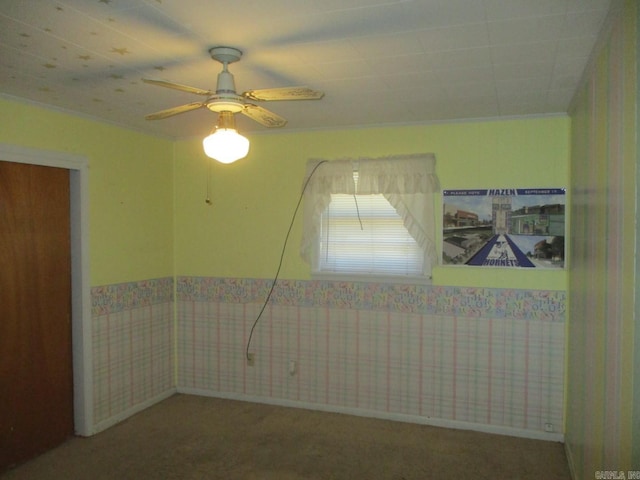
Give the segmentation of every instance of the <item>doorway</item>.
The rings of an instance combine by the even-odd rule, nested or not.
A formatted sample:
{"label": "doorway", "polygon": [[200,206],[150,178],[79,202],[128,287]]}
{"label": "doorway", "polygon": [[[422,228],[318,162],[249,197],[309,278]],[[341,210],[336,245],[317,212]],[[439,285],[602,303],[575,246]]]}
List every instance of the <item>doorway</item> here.
{"label": "doorway", "polygon": [[0,349],[3,353],[0,367],[0,471],[30,459],[62,443],[73,434],[73,388],[71,329],[70,191],[68,169],[0,161],[0,278]]}
{"label": "doorway", "polygon": [[[69,227],[71,278],[71,355],[73,367],[73,392],[72,396],[73,410],[72,432],[85,437],[96,432],[93,427],[92,390],[91,307],[88,260],[88,163],[85,158],[74,155],[0,144],[0,160],[22,164],[39,165],[64,169],[68,184],[68,197],[70,201],[68,216],[70,223]],[[47,403],[42,400],[42,408],[47,409]]]}

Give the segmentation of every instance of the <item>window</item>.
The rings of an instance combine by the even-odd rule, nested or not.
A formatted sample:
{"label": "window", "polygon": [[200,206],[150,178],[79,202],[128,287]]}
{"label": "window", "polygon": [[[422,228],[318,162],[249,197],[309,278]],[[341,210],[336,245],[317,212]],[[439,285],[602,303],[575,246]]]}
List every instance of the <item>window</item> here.
{"label": "window", "polygon": [[330,203],[321,217],[321,230],[319,250],[319,271],[352,274],[376,274],[421,276],[424,253],[404,226],[403,221],[391,204],[381,194],[365,195],[332,194]]}
{"label": "window", "polygon": [[309,161],[305,194],[305,217],[301,253],[311,266],[314,274],[367,275],[407,277],[429,277],[432,265],[437,261],[434,239],[435,225],[433,197],[438,188],[438,181],[434,171],[435,161],[433,154],[375,159],[339,160],[329,162]]}

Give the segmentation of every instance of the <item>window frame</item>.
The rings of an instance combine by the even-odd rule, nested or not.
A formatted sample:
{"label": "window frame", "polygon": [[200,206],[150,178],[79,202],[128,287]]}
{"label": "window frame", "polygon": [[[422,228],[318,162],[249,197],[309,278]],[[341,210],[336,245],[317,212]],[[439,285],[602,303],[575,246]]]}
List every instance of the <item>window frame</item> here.
{"label": "window frame", "polygon": [[[435,172],[435,156],[431,153],[370,159],[312,160],[308,161],[304,187],[304,221],[301,245],[301,256],[311,267],[311,278],[345,281],[370,281],[396,283],[431,283],[432,269],[439,264],[439,255],[436,248],[435,235],[436,221],[435,198],[439,188],[439,182]],[[356,195],[382,194],[397,211],[409,233],[424,251],[423,275],[381,273],[340,272],[320,270],[320,238],[322,215],[329,204],[333,193]],[[354,171],[358,172],[359,181],[354,181]]]}
{"label": "window frame", "polygon": [[[318,238],[317,268],[312,272],[314,275],[365,278],[403,278],[420,279],[426,277],[419,272],[424,269],[424,252],[402,223],[402,218],[388,201],[383,194],[354,194],[352,195],[331,193],[331,201],[319,218],[320,226],[320,234]],[[414,250],[413,255],[417,255],[417,262],[403,263],[409,265],[411,272],[402,274],[401,270],[409,270],[405,268],[398,268],[396,273],[382,269],[369,271],[333,269],[335,265],[331,260],[327,262],[327,258],[331,253],[330,245],[332,241],[331,232],[325,228],[333,221],[327,215],[333,202],[337,200],[341,203],[338,208],[346,210],[346,203],[354,196],[353,216],[346,217],[350,227],[357,228],[359,219],[366,230],[368,224],[375,222],[377,217],[371,214],[370,206],[374,208],[374,213],[388,214],[381,218],[394,218],[395,226],[402,228],[404,233],[413,244],[409,248]],[[375,250],[375,240],[368,242],[366,238],[359,242],[355,241],[351,246],[362,245],[364,249],[370,247]],[[387,203],[380,208],[374,203],[368,203],[373,195]],[[363,267],[372,266],[366,258],[361,262],[353,262],[352,267]],[[332,240],[340,242],[345,237],[343,231],[341,236]],[[332,258],[340,260],[343,256],[339,255]],[[335,195],[341,195],[341,199],[335,199]],[[394,238],[388,237],[380,240],[388,240]],[[373,225],[374,230],[381,227]]]}

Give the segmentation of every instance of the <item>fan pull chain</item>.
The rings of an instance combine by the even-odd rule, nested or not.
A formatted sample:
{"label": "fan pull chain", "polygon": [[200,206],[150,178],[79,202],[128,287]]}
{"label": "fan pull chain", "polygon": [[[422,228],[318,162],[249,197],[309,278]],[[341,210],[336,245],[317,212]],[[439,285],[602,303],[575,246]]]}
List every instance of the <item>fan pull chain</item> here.
{"label": "fan pull chain", "polygon": [[208,168],[206,182],[206,195],[205,202],[206,204],[211,206],[212,205],[211,194],[211,175],[212,163],[211,161],[207,161]]}

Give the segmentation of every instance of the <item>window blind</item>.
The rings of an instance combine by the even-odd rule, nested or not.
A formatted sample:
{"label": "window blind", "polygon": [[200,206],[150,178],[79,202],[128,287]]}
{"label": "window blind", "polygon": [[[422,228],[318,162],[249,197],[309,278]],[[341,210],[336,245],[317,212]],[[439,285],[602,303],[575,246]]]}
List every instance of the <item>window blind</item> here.
{"label": "window blind", "polygon": [[424,252],[407,230],[400,215],[382,194],[362,195],[332,194],[330,203],[321,218],[319,271],[341,273],[418,276],[422,274]]}

